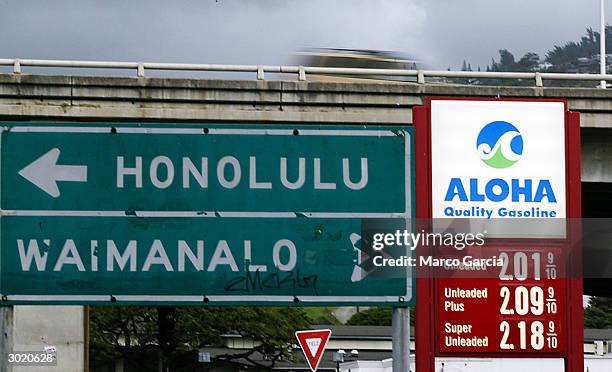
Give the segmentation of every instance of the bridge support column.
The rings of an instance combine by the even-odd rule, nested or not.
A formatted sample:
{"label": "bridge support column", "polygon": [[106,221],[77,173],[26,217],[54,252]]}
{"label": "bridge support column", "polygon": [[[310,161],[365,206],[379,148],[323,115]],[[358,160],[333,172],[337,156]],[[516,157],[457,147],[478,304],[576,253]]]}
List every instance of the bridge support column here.
{"label": "bridge support column", "polygon": [[7,353],[12,352],[43,352],[45,346],[55,346],[57,350],[57,366],[44,367],[44,371],[82,372],[86,371],[85,344],[85,316],[84,307],[80,306],[22,306],[0,307],[0,328],[2,340],[0,342],[0,372],[37,372],[41,370],[40,366],[9,367],[7,361]]}

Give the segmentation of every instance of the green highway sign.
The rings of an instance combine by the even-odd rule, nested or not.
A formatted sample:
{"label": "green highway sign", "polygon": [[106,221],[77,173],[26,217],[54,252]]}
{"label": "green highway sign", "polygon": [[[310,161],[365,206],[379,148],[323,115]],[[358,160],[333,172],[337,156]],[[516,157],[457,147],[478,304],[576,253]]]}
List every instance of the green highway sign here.
{"label": "green highway sign", "polygon": [[399,306],[414,304],[413,281],[408,269],[391,274],[372,267],[368,236],[375,228],[406,228],[413,209],[412,127],[281,126],[275,125],[139,125],[56,123],[3,123],[0,139],[0,291],[4,303],[158,303],[249,304],[355,305],[360,304]]}
{"label": "green highway sign", "polygon": [[245,301],[266,303],[299,302],[306,304],[339,303],[397,303],[400,296],[406,298],[406,278],[364,277],[359,267],[362,220],[329,218],[286,219],[278,218],[202,218],[198,219],[149,217],[137,219],[108,217],[44,217],[38,218],[17,216],[2,220],[2,232],[2,291],[15,301],[51,301],[72,300],[98,302],[121,301],[125,302],[146,301],[233,303]]}
{"label": "green highway sign", "polygon": [[394,130],[304,129],[296,131],[263,126],[257,129],[239,128],[165,128],[119,127],[114,128],[92,127],[15,127],[2,133],[2,191],[2,208],[6,210],[46,210],[119,211],[129,213],[133,211],[264,212],[286,212],[403,213],[407,202],[404,185],[410,177],[405,175],[405,138]]}

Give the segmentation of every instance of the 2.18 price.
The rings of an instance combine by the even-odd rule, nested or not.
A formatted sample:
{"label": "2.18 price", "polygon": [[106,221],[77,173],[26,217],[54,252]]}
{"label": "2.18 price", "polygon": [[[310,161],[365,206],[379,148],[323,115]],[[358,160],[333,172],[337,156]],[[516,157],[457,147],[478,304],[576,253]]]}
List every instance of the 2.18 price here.
{"label": "2.18 price", "polygon": [[[557,348],[558,344],[558,337],[556,331],[555,323],[552,321],[548,321],[548,329],[545,330],[543,322],[539,321],[534,321],[530,323],[526,321],[519,321],[517,324],[519,335],[519,349],[525,350],[529,347],[533,350],[540,351],[546,346],[552,349]],[[499,329],[502,333],[502,337],[500,343],[500,348],[503,350],[515,350],[515,344],[510,342],[511,326],[508,321],[501,321]]]}

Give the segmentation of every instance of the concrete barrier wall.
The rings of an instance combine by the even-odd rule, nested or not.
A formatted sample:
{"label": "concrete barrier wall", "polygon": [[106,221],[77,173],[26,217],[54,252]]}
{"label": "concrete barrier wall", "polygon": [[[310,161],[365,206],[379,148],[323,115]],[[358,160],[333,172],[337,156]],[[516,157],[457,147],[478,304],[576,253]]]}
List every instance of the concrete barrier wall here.
{"label": "concrete barrier wall", "polygon": [[52,118],[83,120],[103,120],[107,119],[165,121],[221,121],[302,122],[364,124],[368,123],[403,124],[412,123],[411,108],[415,105],[421,105],[425,96],[524,97],[568,98],[570,109],[582,112],[584,128],[612,128],[612,90],[577,88],[527,87],[489,87],[440,84],[337,82],[208,80],[200,79],[93,77],[0,74],[0,117],[24,120]]}

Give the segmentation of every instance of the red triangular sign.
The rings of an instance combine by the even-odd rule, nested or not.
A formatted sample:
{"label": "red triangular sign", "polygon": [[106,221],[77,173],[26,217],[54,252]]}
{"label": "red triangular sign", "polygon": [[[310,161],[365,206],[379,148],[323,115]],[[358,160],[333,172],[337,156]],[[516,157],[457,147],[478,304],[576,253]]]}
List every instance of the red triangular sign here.
{"label": "red triangular sign", "polygon": [[331,334],[331,330],[327,329],[319,330],[298,331],[295,333],[296,337],[305,356],[310,368],[313,372],[317,369],[327,343]]}

